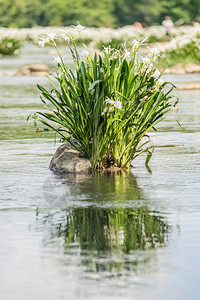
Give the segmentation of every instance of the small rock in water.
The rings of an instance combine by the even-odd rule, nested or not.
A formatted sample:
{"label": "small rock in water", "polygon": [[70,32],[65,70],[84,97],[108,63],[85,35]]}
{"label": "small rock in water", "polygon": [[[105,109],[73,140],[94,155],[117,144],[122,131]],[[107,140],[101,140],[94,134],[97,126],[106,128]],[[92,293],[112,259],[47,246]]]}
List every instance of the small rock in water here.
{"label": "small rock in water", "polygon": [[177,87],[178,90],[189,90],[200,89],[200,82],[198,83],[190,83],[183,86]]}
{"label": "small rock in water", "polygon": [[49,67],[47,65],[43,64],[32,64],[34,65],[30,65],[22,67],[18,72],[12,73],[8,75],[10,76],[44,76],[49,74],[50,72]]}
{"label": "small rock in water", "polygon": [[181,64],[178,64],[172,67],[167,68],[164,72],[166,74],[185,74],[186,72],[184,68]]}
{"label": "small rock in water", "polygon": [[178,64],[172,67],[167,68],[164,72],[166,74],[178,74],[195,73],[199,73],[200,71],[200,65],[192,63],[190,63],[185,66],[181,65],[183,64]]}
{"label": "small rock in water", "polygon": [[87,173],[91,172],[92,169],[90,160],[86,158],[84,158],[82,154],[78,151],[72,148],[72,146],[68,143],[64,143],[60,146],[59,146],[54,155],[50,163],[50,169],[54,171],[58,171],[68,173]]}
{"label": "small rock in water", "polygon": [[199,73],[200,71],[200,65],[195,64],[191,63],[189,64],[187,64],[185,68],[187,74],[188,73]]}

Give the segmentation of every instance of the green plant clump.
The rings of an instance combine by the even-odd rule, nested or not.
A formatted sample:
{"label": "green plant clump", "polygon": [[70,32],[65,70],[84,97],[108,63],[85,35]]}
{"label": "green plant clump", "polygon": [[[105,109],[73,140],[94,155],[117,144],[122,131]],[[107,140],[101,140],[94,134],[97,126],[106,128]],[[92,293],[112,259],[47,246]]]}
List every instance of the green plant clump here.
{"label": "green plant clump", "polygon": [[[166,64],[169,66],[173,66],[180,63],[181,64],[185,65],[188,63],[193,63],[200,64],[200,39],[197,35],[197,38],[192,39],[188,41],[184,42],[184,39],[178,39],[177,43],[175,48],[167,50],[164,52],[165,58],[165,66]],[[162,61],[159,62],[160,66],[164,65]]]}
{"label": "green plant clump", "polygon": [[[157,49],[153,48],[150,57],[136,57],[138,49],[142,43],[133,40],[132,48],[127,49],[123,44],[121,50],[106,48],[101,52],[92,54],[85,50],[80,56],[74,40],[75,36],[69,38],[73,41],[73,47],[70,48],[74,64],[74,70],[68,69],[56,45],[56,34],[51,33],[40,41],[41,47],[46,43],[54,46],[58,50],[57,67],[57,74],[48,79],[52,82],[53,89],[49,91],[40,85],[37,86],[42,93],[41,98],[49,112],[38,112],[32,116],[36,121],[38,120],[50,129],[57,133],[61,136],[63,141],[67,141],[76,149],[82,153],[84,157],[88,158],[91,162],[93,170],[106,168],[114,166],[121,168],[129,168],[131,161],[143,152],[147,153],[146,164],[151,157],[153,147],[148,132],[164,119],[166,113],[170,111],[173,105],[170,93],[174,86],[171,84],[168,90],[164,89],[168,83],[160,79],[161,74],[155,66],[159,54]],[[82,29],[80,23],[76,28],[78,33]],[[51,102],[51,106],[46,105]]]}
{"label": "green plant clump", "polygon": [[14,55],[18,53],[20,48],[23,46],[23,42],[20,40],[16,38],[10,38],[6,37],[0,40],[0,54],[5,55]]}

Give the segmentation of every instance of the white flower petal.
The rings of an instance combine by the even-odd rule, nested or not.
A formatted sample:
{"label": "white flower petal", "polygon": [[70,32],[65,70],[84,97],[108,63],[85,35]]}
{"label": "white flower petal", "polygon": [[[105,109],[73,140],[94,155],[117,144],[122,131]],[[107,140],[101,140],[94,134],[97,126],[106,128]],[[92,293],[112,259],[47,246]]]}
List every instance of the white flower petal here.
{"label": "white flower petal", "polygon": [[58,33],[52,33],[54,32],[47,34],[47,37],[52,40],[56,39],[56,34]]}
{"label": "white flower petal", "polygon": [[53,62],[53,64],[61,64],[62,62],[61,58],[58,56],[59,57],[54,57]]}

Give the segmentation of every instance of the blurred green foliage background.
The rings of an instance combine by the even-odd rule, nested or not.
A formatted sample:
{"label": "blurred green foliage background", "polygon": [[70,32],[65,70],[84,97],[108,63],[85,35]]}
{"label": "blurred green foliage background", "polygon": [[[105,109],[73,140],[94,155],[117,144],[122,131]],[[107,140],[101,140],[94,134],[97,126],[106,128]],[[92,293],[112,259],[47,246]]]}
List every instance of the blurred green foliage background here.
{"label": "blurred green foliage background", "polygon": [[37,25],[42,26],[66,26],[74,24],[75,26],[79,22],[86,26],[108,26],[114,28],[121,26],[133,24],[135,22],[141,22],[145,26],[160,24],[165,15],[169,15],[174,22],[179,22],[190,23],[193,21],[200,21],[200,7],[199,0],[142,0],[138,1],[134,0],[99,0],[101,1],[92,0],[88,1],[84,0],[34,0],[0,0],[0,26],[5,27],[32,27]]}

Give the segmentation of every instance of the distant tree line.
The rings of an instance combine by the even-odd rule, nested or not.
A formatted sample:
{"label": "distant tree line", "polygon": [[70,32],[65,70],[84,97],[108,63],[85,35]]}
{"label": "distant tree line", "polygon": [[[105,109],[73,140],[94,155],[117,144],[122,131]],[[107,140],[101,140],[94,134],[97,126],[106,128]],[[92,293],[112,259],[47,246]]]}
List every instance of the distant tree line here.
{"label": "distant tree line", "polygon": [[135,22],[141,22],[145,26],[160,24],[165,15],[169,15],[174,22],[187,23],[194,21],[200,22],[200,9],[199,0],[139,0],[102,0],[98,1],[94,0],[87,1],[87,0],[31,0],[0,0],[0,27],[32,27],[37,25],[40,26],[66,26],[79,23],[88,26],[109,26],[115,28],[121,26],[133,24]]}

